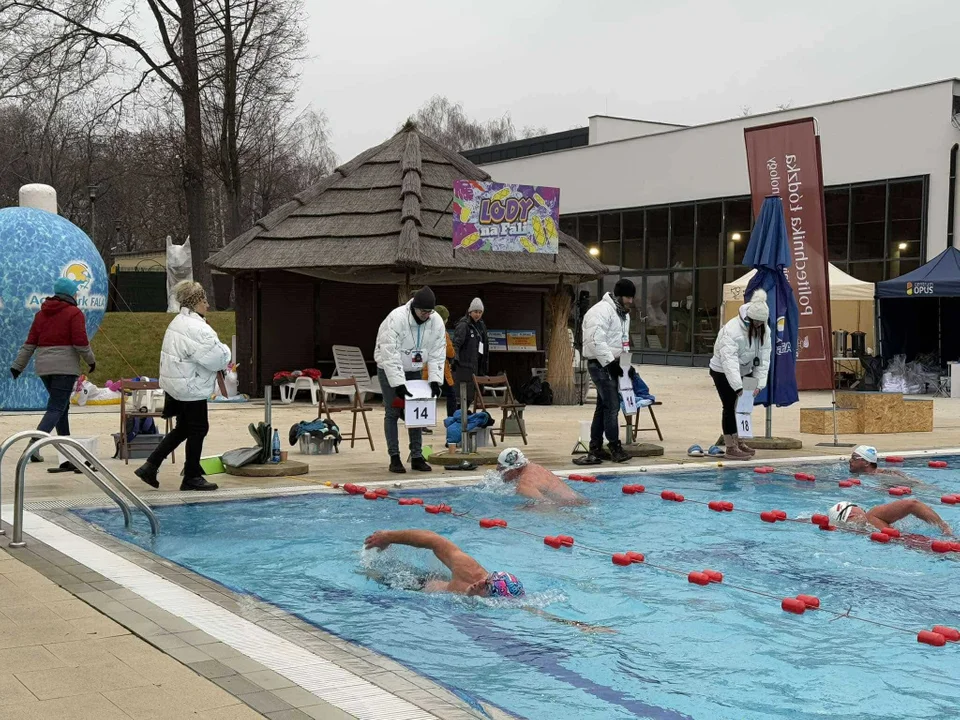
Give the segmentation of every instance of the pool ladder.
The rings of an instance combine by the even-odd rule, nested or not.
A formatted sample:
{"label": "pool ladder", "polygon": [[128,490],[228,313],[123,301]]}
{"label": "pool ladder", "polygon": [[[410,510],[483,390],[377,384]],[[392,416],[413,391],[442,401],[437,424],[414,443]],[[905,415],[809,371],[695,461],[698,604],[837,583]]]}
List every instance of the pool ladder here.
{"label": "pool ladder", "polygon": [[[0,465],[7,450],[19,440],[26,439],[30,441],[17,463],[14,499],[13,533],[9,548],[23,548],[26,544],[23,540],[23,518],[26,468],[32,455],[44,446],[51,446],[55,448],[117,504],[123,514],[125,527],[130,528],[132,523],[131,508],[127,501],[143,513],[149,521],[152,536],[159,534],[159,522],[150,507],[142,500],[96,457],[77,441],[67,436],[52,436],[39,430],[28,430],[13,434],[0,444]],[[0,527],[0,536],[6,533]]]}

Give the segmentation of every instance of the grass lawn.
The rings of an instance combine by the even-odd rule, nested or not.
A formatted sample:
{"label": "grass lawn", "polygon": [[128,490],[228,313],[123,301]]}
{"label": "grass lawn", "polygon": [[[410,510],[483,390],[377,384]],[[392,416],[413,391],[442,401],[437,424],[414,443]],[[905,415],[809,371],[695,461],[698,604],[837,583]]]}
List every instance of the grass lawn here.
{"label": "grass lawn", "polygon": [[[166,328],[174,316],[167,313],[110,312],[105,314],[103,323],[91,342],[97,363],[96,371],[90,378],[93,383],[102,387],[106,381],[139,376],[158,377],[161,345]],[[236,327],[234,311],[207,313],[207,320],[224,343],[230,345]]]}

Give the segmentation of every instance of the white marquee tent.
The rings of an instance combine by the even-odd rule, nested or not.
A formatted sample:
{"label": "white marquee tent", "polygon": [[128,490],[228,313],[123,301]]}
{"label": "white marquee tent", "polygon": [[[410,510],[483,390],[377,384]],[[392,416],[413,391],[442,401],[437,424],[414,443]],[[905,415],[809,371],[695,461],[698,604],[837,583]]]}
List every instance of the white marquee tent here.
{"label": "white marquee tent", "polygon": [[[874,339],[874,284],[856,279],[830,263],[829,268],[829,279],[831,302],[831,316],[833,330],[861,331],[866,334],[865,343],[868,348],[875,348]],[[724,321],[733,318],[743,301],[743,295],[750,280],[756,271],[752,270],[735,281],[723,285]]]}

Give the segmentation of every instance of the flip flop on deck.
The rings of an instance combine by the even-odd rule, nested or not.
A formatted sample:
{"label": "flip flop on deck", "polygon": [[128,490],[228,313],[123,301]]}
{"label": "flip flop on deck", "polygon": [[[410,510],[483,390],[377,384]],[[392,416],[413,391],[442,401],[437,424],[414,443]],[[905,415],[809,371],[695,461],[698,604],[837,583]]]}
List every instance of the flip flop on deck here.
{"label": "flip flop on deck", "polygon": [[687,455],[691,457],[704,457],[705,454],[701,446],[695,444],[688,448]]}

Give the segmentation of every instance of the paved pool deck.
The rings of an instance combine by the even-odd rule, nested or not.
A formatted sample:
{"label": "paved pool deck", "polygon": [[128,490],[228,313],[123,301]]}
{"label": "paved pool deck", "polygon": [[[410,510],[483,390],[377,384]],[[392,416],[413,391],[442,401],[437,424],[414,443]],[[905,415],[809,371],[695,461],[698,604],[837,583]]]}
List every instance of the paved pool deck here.
{"label": "paved pool deck", "polygon": [[[45,463],[30,465],[27,474],[27,549],[0,550],[0,718],[265,718],[284,720],[312,718],[393,717],[458,719],[484,717],[445,689],[382,656],[334,638],[276,608],[230,592],[215,583],[97,531],[64,510],[70,506],[108,503],[84,475],[47,473],[56,455],[48,448]],[[72,411],[73,434],[98,437],[100,458],[149,503],[205,501],[232,496],[310,491],[333,492],[324,483],[458,483],[477,475],[438,469],[429,474],[389,475],[382,433],[383,413],[379,405],[368,415],[376,450],[362,440],[335,455],[303,457],[290,448],[291,458],[309,462],[309,474],[291,478],[243,478],[220,475],[210,478],[230,492],[197,494],[178,492],[180,463],[163,468],[160,491],[147,487],[132,474],[137,463],[109,459],[120,420],[116,407]],[[685,449],[694,442],[706,447],[717,438],[720,410],[713,386],[705,370],[644,366],[641,373],[664,405],[655,409],[665,440],[646,432],[640,440],[663,445],[664,457],[632,460],[625,468],[689,462]],[[531,459],[554,469],[573,469],[571,452],[578,438],[581,421],[592,417],[592,400],[582,407],[529,407],[525,413],[530,444],[523,449]],[[960,400],[936,398],[934,433],[846,436],[840,441],[875,444],[881,452],[946,448],[960,446]],[[802,450],[758,453],[756,457],[776,466],[777,459],[849,455],[849,449],[815,446],[832,438],[798,433],[800,407],[829,407],[830,393],[803,393],[798,406],[774,410],[774,434],[802,440]],[[263,403],[212,407],[205,456],[252,444],[245,427],[264,418]],[[284,437],[291,424],[316,417],[315,408],[305,403],[273,406],[274,423]],[[0,502],[8,520],[17,452],[11,451],[0,467]],[[0,413],[0,439],[37,424],[38,413]],[[271,661],[270,646],[285,648],[284,653],[309,653],[302,661],[314,674],[299,674]],[[165,602],[172,596],[199,605],[193,622]],[[220,638],[197,627],[215,615],[225,622],[208,629],[225,628]],[[368,709],[362,697],[375,697],[390,706],[390,713]],[[317,678],[334,678],[349,688],[338,694]],[[424,441],[442,447],[442,429]],[[231,636],[231,617],[248,624]],[[339,412],[333,419],[346,425],[351,415]],[[8,535],[0,538],[0,548],[6,548],[11,528],[4,523]],[[491,707],[490,716],[506,717]],[[762,426],[762,409],[754,418]],[[251,644],[254,635],[266,644]]]}

